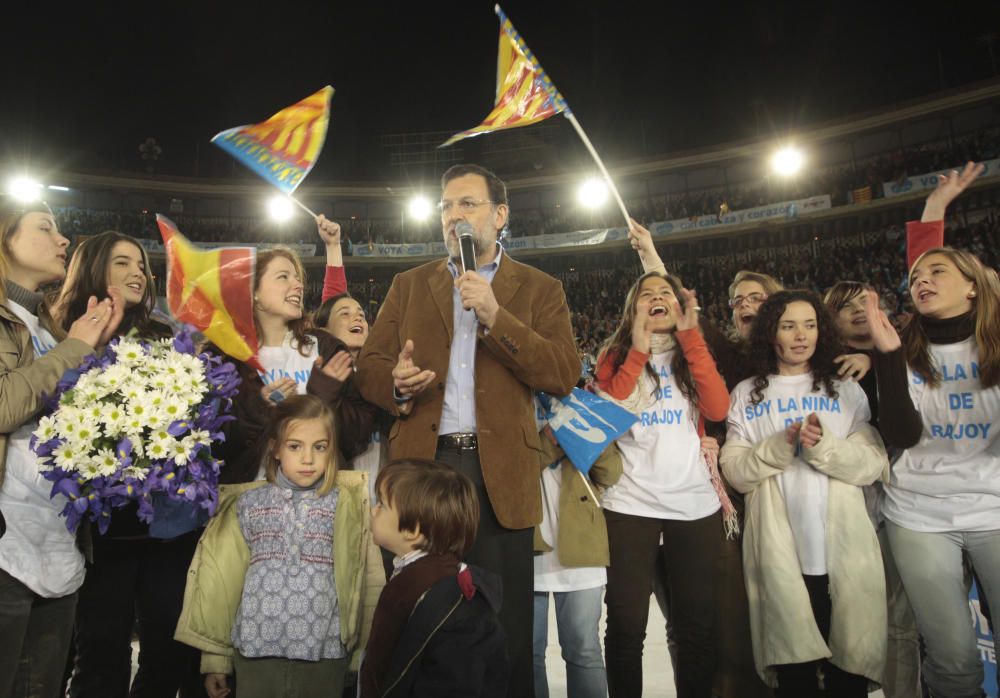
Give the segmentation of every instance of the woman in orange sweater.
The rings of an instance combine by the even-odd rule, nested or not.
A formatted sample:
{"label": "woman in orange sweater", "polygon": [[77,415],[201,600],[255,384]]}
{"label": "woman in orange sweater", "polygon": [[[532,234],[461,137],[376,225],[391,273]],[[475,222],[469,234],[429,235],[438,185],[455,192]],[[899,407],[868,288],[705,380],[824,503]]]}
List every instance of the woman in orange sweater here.
{"label": "woman in orange sweater", "polygon": [[622,321],[598,358],[597,383],[602,394],[635,413],[639,420],[618,442],[625,470],[619,482],[605,493],[604,506],[611,554],[606,597],[608,624],[605,647],[610,696],[639,696],[642,691],[642,652],[660,536],[664,541],[663,571],[671,606],[672,642],[676,643],[675,681],[678,698],[710,698],[715,668],[715,572],[725,532],[735,526],[735,512],[721,483],[715,455],[702,449],[703,421],[719,421],[728,413],[729,395],[698,327],[698,308],[695,294],[683,288],[678,278],[654,271],[641,276],[628,293]]}

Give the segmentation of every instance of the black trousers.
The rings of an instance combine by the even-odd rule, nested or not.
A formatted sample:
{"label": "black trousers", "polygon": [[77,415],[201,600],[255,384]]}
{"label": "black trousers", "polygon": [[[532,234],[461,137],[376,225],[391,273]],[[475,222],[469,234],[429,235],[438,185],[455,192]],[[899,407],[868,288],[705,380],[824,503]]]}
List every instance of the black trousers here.
{"label": "black trousers", "polygon": [[71,640],[74,611],[77,601],[77,592],[59,598],[43,598],[5,571],[0,570],[0,697],[56,698],[59,694],[60,680]]}
{"label": "black trousers", "polygon": [[[678,698],[711,698],[717,661],[716,638],[716,593],[717,571],[724,533],[721,512],[695,521],[668,520],[629,515],[605,510],[611,558],[606,589],[607,625],[605,648],[609,693],[612,698],[636,698],[643,693],[642,656],[654,575],[661,575],[669,599],[675,686]],[[663,555],[658,558],[660,534],[663,538]],[[658,563],[664,567],[658,572],[654,569]]]}
{"label": "black trousers", "polygon": [[[775,666],[779,685],[775,692],[776,698],[811,698],[815,697],[838,698],[866,698],[868,680],[863,676],[847,673],[826,660],[796,664],[780,665]],[[831,623],[832,603],[829,594],[829,575],[803,575],[816,623],[825,641],[829,638]],[[819,687],[818,670],[823,674],[823,691]]]}
{"label": "black trousers", "polygon": [[[506,530],[498,521],[487,495],[477,450],[438,449],[436,459],[455,468],[470,478],[474,484],[480,501],[480,519],[476,540],[465,561],[487,569],[501,576],[503,597],[499,619],[506,633],[511,673],[508,688],[510,698],[533,698],[533,589],[534,579],[533,556],[533,529]],[[526,464],[535,468],[537,464]]]}
{"label": "black trousers", "polygon": [[[206,696],[199,672],[200,652],[172,639],[181,610],[188,569],[200,534],[199,530],[169,541],[150,539],[129,540],[94,537],[94,564],[88,566],[86,579],[79,593],[76,618],[76,661],[69,693],[74,698],[175,698],[179,689],[183,698]],[[137,674],[130,688],[132,650],[131,637],[137,619],[140,645]]]}

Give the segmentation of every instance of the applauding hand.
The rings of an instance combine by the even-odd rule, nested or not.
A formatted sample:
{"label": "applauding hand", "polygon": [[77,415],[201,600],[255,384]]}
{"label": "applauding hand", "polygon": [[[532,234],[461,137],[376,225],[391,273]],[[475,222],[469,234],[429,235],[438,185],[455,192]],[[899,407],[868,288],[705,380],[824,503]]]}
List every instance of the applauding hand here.
{"label": "applauding hand", "polygon": [[680,303],[675,297],[671,302],[676,319],[677,317],[676,330],[681,331],[697,328],[699,325],[698,320],[700,308],[697,302],[697,298],[695,293],[683,287],[681,291],[684,301],[684,312],[681,311]]}
{"label": "applauding hand", "polygon": [[809,414],[801,428],[799,436],[802,446],[806,448],[812,448],[819,442],[823,434],[822,426],[815,412]]}
{"label": "applauding hand", "polygon": [[881,353],[890,353],[900,348],[902,344],[898,334],[883,310],[880,308],[878,295],[874,291],[870,291],[866,294],[865,305],[866,316],[872,339],[876,349]]}

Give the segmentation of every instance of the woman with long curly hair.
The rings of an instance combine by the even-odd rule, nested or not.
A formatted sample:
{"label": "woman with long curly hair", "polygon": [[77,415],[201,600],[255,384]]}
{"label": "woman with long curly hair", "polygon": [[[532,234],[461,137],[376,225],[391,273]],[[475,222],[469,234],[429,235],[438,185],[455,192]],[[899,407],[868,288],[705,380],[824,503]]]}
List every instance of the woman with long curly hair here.
{"label": "woman with long curly hair", "polygon": [[624,472],[617,484],[608,489],[603,500],[610,548],[606,598],[608,626],[605,643],[610,696],[639,696],[642,691],[642,651],[660,537],[665,542],[662,562],[671,609],[671,629],[676,645],[675,684],[680,698],[711,697],[717,657],[715,648],[716,578],[726,523],[733,523],[736,514],[725,492],[714,460],[701,449],[704,420],[721,420],[728,407],[728,393],[698,327],[696,296],[682,287],[678,278],[654,271],[640,277],[628,293],[621,322],[598,358],[597,383],[601,392],[638,415],[639,421],[618,440]]}
{"label": "woman with long curly hair", "polygon": [[[904,451],[893,465],[882,508],[892,552],[927,649],[922,673],[933,695],[956,697],[980,696],[983,674],[974,631],[969,622],[962,558],[969,558],[992,609],[1000,608],[1000,445],[996,425],[1000,410],[1000,285],[995,271],[985,267],[973,253],[937,246],[919,256],[910,269],[909,284],[916,312],[900,338],[871,294],[868,299],[868,319],[877,352],[875,364],[880,397],[880,427],[888,444]],[[958,172],[941,183],[937,192],[957,183]]]}
{"label": "woman with long curly hair", "polygon": [[[888,467],[886,452],[876,431],[868,423],[870,415],[866,394],[855,382],[838,380],[835,360],[840,350],[837,329],[815,292],[782,290],[763,302],[750,334],[750,354],[754,376],[738,384],[732,393],[727,439],[721,455],[722,469],[730,484],[745,495],[744,566],[750,608],[754,655],[758,672],[780,698],[831,695],[865,698],[868,682],[881,680],[886,644],[885,590],[878,541],[866,511],[862,487],[879,478]],[[820,693],[817,675],[822,670],[827,693]]]}

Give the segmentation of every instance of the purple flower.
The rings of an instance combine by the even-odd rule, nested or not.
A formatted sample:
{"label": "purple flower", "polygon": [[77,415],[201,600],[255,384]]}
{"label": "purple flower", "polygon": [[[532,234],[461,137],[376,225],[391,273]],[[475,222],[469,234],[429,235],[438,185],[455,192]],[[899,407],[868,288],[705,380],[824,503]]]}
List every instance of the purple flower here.
{"label": "purple flower", "polygon": [[116,447],[116,454],[121,465],[121,468],[131,467],[132,463],[131,455],[133,450],[133,446],[131,440],[126,437],[119,442]]}
{"label": "purple flower", "polygon": [[191,427],[191,423],[186,420],[178,420],[173,422],[168,426],[167,431],[170,435],[176,438],[188,432]]}
{"label": "purple flower", "polygon": [[180,331],[173,339],[173,348],[180,353],[189,354],[195,354],[195,343],[190,331],[185,328]]}

